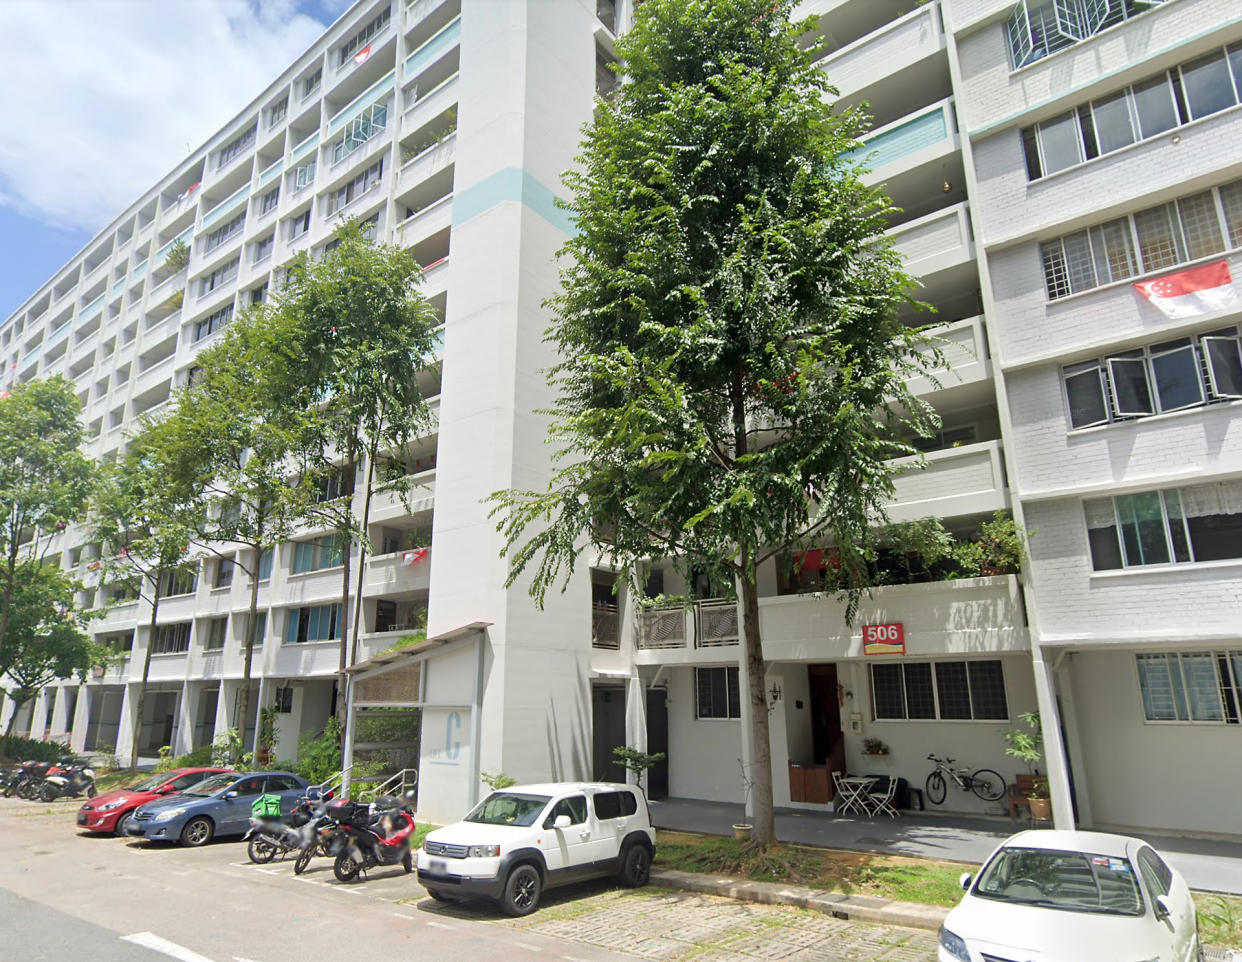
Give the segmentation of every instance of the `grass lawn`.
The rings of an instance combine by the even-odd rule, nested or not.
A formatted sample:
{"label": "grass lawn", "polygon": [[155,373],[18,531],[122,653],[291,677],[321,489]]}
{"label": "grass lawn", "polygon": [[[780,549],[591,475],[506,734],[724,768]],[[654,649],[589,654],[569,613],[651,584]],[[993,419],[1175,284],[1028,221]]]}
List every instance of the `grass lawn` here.
{"label": "grass lawn", "polygon": [[150,777],[150,772],[131,773],[127,768],[101,775],[96,778],[96,785],[97,793],[101,794],[119,789],[127,788],[145,779]]}
{"label": "grass lawn", "polygon": [[1206,944],[1235,949],[1242,949],[1242,897],[1217,895],[1205,893],[1194,893],[1201,939]]}
{"label": "grass lawn", "polygon": [[962,895],[958,880],[963,871],[976,871],[977,867],[959,863],[843,851],[777,843],[761,856],[744,851],[744,844],[731,838],[662,831],[658,834],[655,861],[657,867],[693,872],[725,875],[757,881],[780,882],[847,894],[867,895],[948,907],[956,904]]}

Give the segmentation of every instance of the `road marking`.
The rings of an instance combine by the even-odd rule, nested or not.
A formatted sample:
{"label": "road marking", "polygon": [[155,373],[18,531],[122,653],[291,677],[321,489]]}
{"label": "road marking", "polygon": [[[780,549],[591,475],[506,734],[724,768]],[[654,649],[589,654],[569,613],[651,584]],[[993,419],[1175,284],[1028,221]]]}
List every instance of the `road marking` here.
{"label": "road marking", "polygon": [[165,939],[150,932],[141,932],[126,936],[122,936],[120,940],[125,941],[156,951],[183,962],[213,962],[206,957],[187,948]]}
{"label": "road marking", "polygon": [[514,941],[510,944],[533,952],[539,953],[543,953],[543,947],[527,943]]}
{"label": "road marking", "polygon": [[397,917],[409,920],[416,920],[415,916],[409,914],[397,912],[393,912],[392,914]]}
{"label": "road marking", "polygon": [[432,920],[428,920],[426,924],[429,926],[440,928],[452,931],[456,931],[456,926],[450,925],[440,922]]}
{"label": "road marking", "polygon": [[234,956],[233,958],[234,962],[256,962],[256,960],[246,959],[246,958]]}

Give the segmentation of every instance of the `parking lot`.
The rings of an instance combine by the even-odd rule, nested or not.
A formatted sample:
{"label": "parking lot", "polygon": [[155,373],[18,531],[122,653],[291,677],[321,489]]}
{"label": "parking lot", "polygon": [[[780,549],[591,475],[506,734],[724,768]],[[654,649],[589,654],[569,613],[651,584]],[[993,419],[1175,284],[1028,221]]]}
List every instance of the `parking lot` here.
{"label": "parking lot", "polygon": [[[433,952],[441,960],[477,960],[503,952],[513,959],[564,959],[574,962],[639,958],[704,962],[749,962],[756,959],[922,961],[936,958],[933,933],[836,920],[820,914],[660,890],[628,891],[600,883],[550,892],[541,910],[527,918],[511,921],[486,905],[440,906],[399,868],[376,870],[364,884],[338,884],[328,859],[316,859],[304,876],[294,876],[291,859],[260,866],[248,862],[244,844],[219,840],[197,850],[79,833],[72,820],[77,805],[0,799],[0,888],[12,894],[0,901],[8,957],[38,960],[64,950],[54,937],[75,938],[101,959],[141,962],[171,957],[187,962],[304,962],[308,957]],[[40,926],[15,926],[19,914],[45,920]]]}

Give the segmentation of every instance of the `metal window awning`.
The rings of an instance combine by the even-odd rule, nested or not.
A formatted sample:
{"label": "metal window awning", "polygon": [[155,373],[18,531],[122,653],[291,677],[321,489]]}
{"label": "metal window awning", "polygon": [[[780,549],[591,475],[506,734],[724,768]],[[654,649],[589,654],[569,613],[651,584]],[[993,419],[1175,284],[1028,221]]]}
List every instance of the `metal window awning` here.
{"label": "metal window awning", "polygon": [[461,639],[484,631],[494,623],[479,621],[461,626],[428,638],[423,642],[396,651],[381,653],[347,668],[345,673],[356,676],[362,676],[392,669],[401,663],[422,660],[432,652]]}

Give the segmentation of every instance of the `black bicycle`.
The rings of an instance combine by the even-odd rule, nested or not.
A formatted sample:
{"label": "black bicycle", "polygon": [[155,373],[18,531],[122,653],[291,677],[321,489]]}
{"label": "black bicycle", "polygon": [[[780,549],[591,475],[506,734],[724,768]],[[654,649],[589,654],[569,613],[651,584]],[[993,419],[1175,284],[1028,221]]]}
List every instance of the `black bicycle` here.
{"label": "black bicycle", "polygon": [[994,770],[983,768],[972,772],[967,769],[954,769],[950,767],[956,760],[951,758],[940,759],[931,754],[926,757],[936,763],[935,769],[926,777],[925,788],[927,798],[931,803],[939,805],[944,802],[947,792],[947,779],[951,779],[962,791],[973,791],[975,795],[986,801],[997,801],[1004,797],[1006,790],[1006,784],[1002,776]]}

